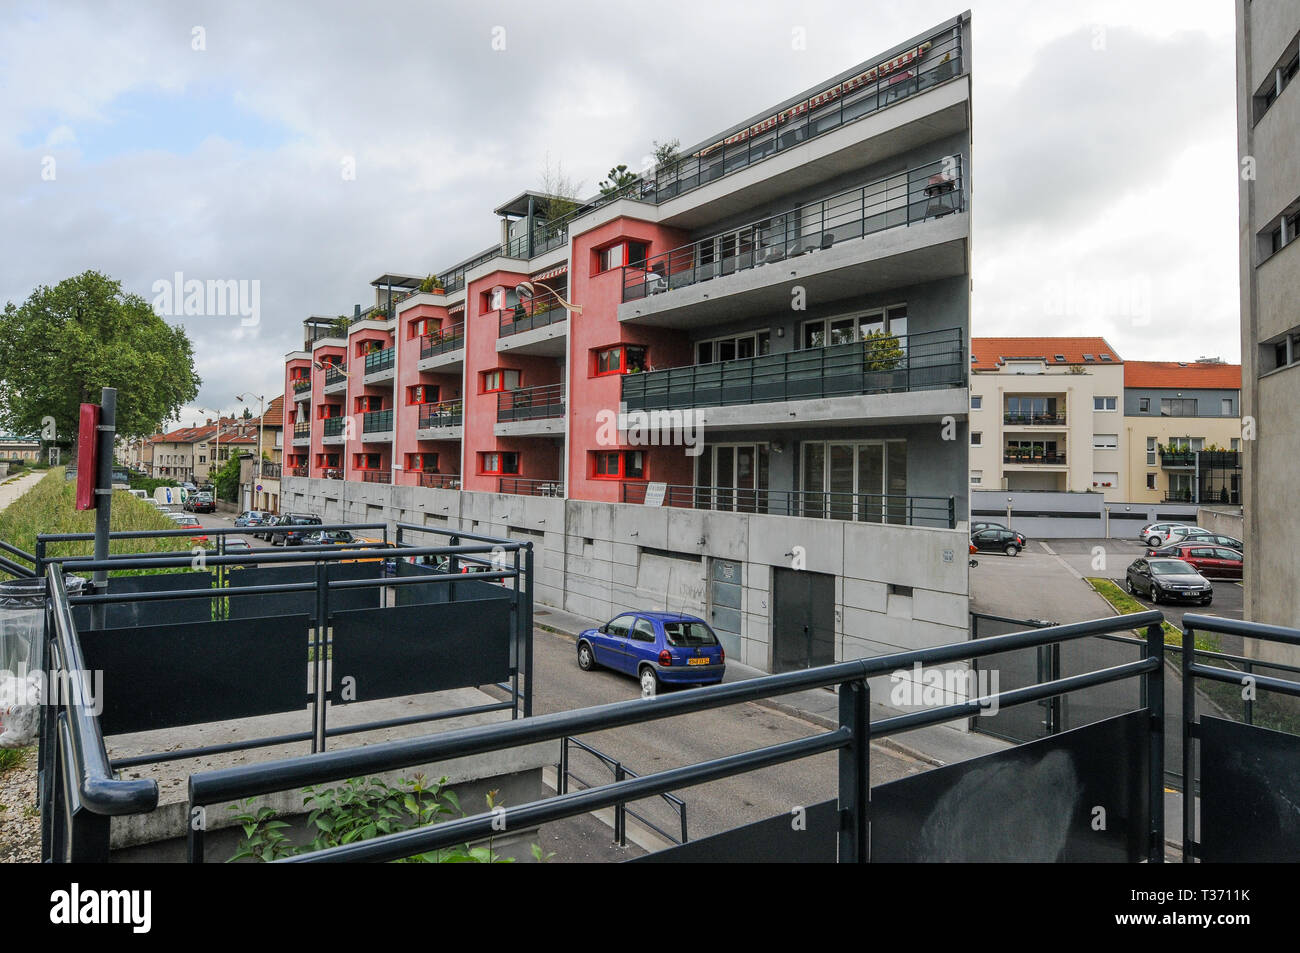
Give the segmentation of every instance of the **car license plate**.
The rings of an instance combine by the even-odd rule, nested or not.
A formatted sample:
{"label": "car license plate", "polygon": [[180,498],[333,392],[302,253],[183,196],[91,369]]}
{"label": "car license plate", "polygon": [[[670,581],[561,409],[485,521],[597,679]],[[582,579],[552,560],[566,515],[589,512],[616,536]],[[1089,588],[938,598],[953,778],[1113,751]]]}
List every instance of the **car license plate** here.
{"label": "car license plate", "polygon": [[696,657],[688,659],[688,665],[706,665],[710,663],[710,659],[706,657]]}

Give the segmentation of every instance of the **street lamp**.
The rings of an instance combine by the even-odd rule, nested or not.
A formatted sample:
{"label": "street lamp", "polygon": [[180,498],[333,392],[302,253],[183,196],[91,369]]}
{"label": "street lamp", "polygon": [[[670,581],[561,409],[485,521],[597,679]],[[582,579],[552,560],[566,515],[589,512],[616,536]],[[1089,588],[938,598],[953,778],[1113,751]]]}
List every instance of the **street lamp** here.
{"label": "street lamp", "polygon": [[[212,460],[209,466],[208,476],[211,477],[214,465],[219,462],[219,449],[221,426],[221,410],[212,411],[206,408],[199,407],[198,410],[204,413],[216,413],[216,441]],[[214,500],[215,498],[215,481],[211,480],[214,486]]]}
{"label": "street lamp", "polygon": [[[259,424],[257,454],[257,462],[256,483],[260,485],[262,478],[262,454],[265,403],[264,396],[258,395],[255,399],[259,400]],[[235,396],[239,402],[244,403],[246,398],[250,400],[255,396],[246,393]]]}
{"label": "street lamp", "polygon": [[583,306],[575,305],[567,301],[554,289],[545,283],[533,280],[535,281],[524,281],[515,286],[516,294],[521,293],[530,299],[535,297],[535,289],[539,287],[549,292],[561,306],[571,313],[581,315]]}

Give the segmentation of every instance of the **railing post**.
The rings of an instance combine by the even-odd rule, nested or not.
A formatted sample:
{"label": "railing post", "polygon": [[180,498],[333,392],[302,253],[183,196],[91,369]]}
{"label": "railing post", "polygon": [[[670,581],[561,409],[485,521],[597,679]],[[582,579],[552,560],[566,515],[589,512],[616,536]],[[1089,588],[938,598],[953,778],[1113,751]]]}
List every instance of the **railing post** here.
{"label": "railing post", "polygon": [[561,752],[558,770],[557,785],[557,794],[562,795],[566,794],[568,789],[568,746],[569,738],[566,736],[561,739]]}
{"label": "railing post", "polygon": [[869,687],[865,678],[839,685],[839,729],[851,733],[851,743],[839,751],[838,782],[839,831],[838,838],[838,859],[840,863],[864,863],[870,861],[869,820]]}
{"label": "railing post", "polygon": [[1184,622],[1181,651],[1182,726],[1183,820],[1183,840],[1182,863],[1191,863],[1195,861],[1196,847],[1193,835],[1196,815],[1196,782],[1194,770],[1193,739],[1199,735],[1194,719],[1196,712],[1195,691],[1191,669],[1194,659],[1195,642],[1193,630]]}
{"label": "railing post", "polygon": [[948,498],[948,529],[955,529],[956,525],[956,519],[955,496],[951,495]]}
{"label": "railing post", "polygon": [[533,543],[526,543],[525,556],[524,627],[524,710],[524,718],[532,717],[533,699],[533,604],[534,588],[533,584],[534,564],[534,554]]}
{"label": "railing post", "polygon": [[[1149,841],[1148,862],[1153,863],[1164,863],[1164,635],[1162,622],[1153,622],[1147,628],[1147,656],[1157,660],[1158,666],[1142,678],[1146,689],[1149,718]],[[1191,803],[1189,790],[1185,795],[1185,803]]]}
{"label": "railing post", "polygon": [[[626,804],[620,801],[615,807],[615,839],[620,847],[626,847]],[[625,781],[625,770],[622,762],[614,762],[615,783]]]}

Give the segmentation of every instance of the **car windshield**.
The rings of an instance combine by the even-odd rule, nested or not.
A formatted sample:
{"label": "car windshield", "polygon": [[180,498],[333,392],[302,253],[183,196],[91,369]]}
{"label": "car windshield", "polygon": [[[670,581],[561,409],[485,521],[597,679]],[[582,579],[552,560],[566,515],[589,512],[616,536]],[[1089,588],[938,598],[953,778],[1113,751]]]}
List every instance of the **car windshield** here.
{"label": "car windshield", "polygon": [[665,621],[663,625],[666,637],[670,645],[679,646],[689,646],[712,645],[717,644],[717,639],[707,625],[698,621]]}
{"label": "car windshield", "polygon": [[1173,575],[1194,574],[1198,571],[1191,565],[1181,561],[1171,561],[1165,562],[1155,562],[1151,563],[1151,569],[1154,574],[1161,575]]}

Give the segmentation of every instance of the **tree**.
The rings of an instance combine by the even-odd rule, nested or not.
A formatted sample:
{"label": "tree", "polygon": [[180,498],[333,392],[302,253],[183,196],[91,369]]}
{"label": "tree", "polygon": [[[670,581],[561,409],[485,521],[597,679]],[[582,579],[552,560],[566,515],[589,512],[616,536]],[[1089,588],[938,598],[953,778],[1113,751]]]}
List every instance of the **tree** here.
{"label": "tree", "polygon": [[168,325],[141,296],[122,291],[121,283],[92,269],[53,286],[38,286],[20,307],[8,302],[0,318],[0,424],[16,433],[49,435],[48,420],[54,423],[52,442],[71,446],[77,434],[80,403],[99,403],[102,387],[117,388],[117,437],[128,440],[153,434],[161,421],[179,419],[179,409],[196,397],[201,380],[195,372],[192,345],[183,328]]}
{"label": "tree", "polygon": [[663,143],[653,140],[653,152],[656,170],[671,164],[677,160],[680,146],[680,139],[674,138]]}
{"label": "tree", "polygon": [[598,184],[602,195],[609,195],[636,181],[638,177],[635,173],[630,172],[625,164],[620,164],[608,170],[607,179]]}
{"label": "tree", "polygon": [[904,355],[899,338],[891,333],[883,331],[872,331],[867,334],[864,341],[864,362],[866,371],[879,371],[894,370],[902,364]]}
{"label": "tree", "polygon": [[237,502],[240,477],[240,467],[241,455],[232,455],[216,474],[210,478],[213,484],[216,498],[229,502]]}
{"label": "tree", "polygon": [[[551,166],[549,152],[544,161],[544,166],[541,177],[541,192],[547,197],[541,200],[537,209],[540,216],[548,223],[558,222],[579,207],[580,201],[578,195],[582,188],[581,184],[575,181],[565,172],[561,162]],[[551,237],[552,230],[548,227],[546,237]]]}
{"label": "tree", "polygon": [[244,420],[250,420],[253,416],[249,407],[245,407],[242,416]]}

